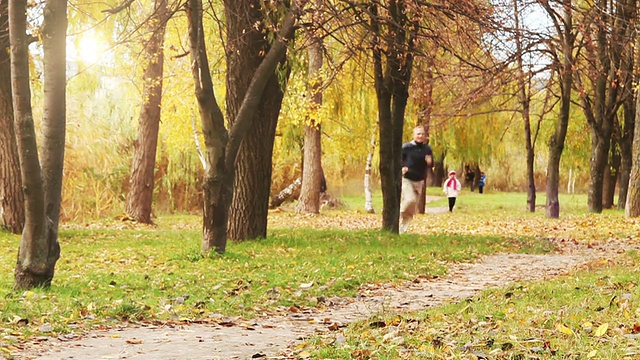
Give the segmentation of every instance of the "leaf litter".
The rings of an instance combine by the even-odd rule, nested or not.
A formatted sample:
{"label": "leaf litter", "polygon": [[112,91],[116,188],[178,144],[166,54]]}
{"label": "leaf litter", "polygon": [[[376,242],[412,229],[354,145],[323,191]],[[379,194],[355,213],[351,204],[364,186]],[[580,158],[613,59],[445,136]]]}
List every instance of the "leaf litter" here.
{"label": "leaf litter", "polygon": [[[2,348],[4,355],[17,359],[247,359],[302,359],[311,357],[305,339],[315,335],[325,336],[332,342],[344,342],[346,338],[340,333],[348,324],[380,314],[413,312],[472,297],[485,289],[505,286],[515,282],[547,279],[570,272],[581,267],[588,267],[597,261],[614,257],[631,247],[638,248],[637,240],[640,235],[640,222],[628,219],[623,226],[610,226],[612,219],[604,215],[595,217],[565,215],[562,221],[555,224],[536,218],[514,221],[507,215],[500,221],[476,222],[475,226],[450,218],[438,218],[439,226],[432,226],[433,219],[428,216],[418,217],[413,225],[413,233],[490,234],[543,237],[555,245],[557,251],[549,254],[497,254],[484,256],[475,263],[450,264],[447,276],[432,278],[419,277],[399,285],[385,284],[362,284],[356,298],[319,297],[315,307],[289,307],[251,319],[218,317],[201,321],[186,321],[118,324],[78,335],[42,336],[27,343]],[[269,218],[269,227],[341,228],[354,230],[380,228],[380,216],[360,213],[298,216],[283,212],[273,212]],[[545,345],[540,339],[529,339],[527,345],[515,339],[510,343],[504,343],[502,347],[524,346],[543,349]],[[370,322],[368,331],[389,330],[389,324],[412,321],[398,318],[388,324],[383,320]],[[404,339],[392,331],[381,337],[391,346],[400,346]],[[450,339],[436,338],[420,347],[452,346]],[[598,324],[593,331],[596,336],[603,336],[609,329],[609,324]],[[473,349],[479,344],[469,343],[468,347],[475,358],[485,358],[489,355]],[[559,322],[555,328],[561,333],[574,332]],[[366,358],[371,355],[363,348],[360,354],[350,354],[356,358]],[[313,287],[311,282],[300,284],[301,289]],[[444,209],[431,209],[440,214]],[[614,230],[624,228],[622,232]]]}

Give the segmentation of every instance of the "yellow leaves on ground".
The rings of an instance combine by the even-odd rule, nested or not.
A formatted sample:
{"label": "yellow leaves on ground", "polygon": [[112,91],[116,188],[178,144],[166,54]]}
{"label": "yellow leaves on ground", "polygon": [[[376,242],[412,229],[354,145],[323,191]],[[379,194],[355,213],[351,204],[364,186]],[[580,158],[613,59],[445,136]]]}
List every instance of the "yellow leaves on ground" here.
{"label": "yellow leaves on ground", "polygon": [[608,328],[608,323],[603,323],[598,327],[594,333],[594,336],[598,337],[602,337],[607,332]]}
{"label": "yellow leaves on ground", "polygon": [[[490,217],[480,214],[455,214],[444,213],[417,215],[411,225],[410,233],[432,234],[443,233],[462,235],[495,235],[511,237],[529,237],[544,238],[559,241],[573,241],[593,243],[604,241],[640,241],[640,219],[627,219],[614,214],[564,214],[561,219],[547,219],[541,214],[524,218],[521,214],[504,214]],[[330,212],[319,214],[308,214],[302,215],[289,212],[273,211],[269,213],[269,228],[343,229],[348,230],[380,229],[382,224],[382,218],[380,214],[370,214],[355,212]]]}
{"label": "yellow leaves on ground", "polygon": [[564,324],[559,323],[557,324],[556,325],[556,330],[566,335],[573,335],[574,333],[571,329],[564,325]]}

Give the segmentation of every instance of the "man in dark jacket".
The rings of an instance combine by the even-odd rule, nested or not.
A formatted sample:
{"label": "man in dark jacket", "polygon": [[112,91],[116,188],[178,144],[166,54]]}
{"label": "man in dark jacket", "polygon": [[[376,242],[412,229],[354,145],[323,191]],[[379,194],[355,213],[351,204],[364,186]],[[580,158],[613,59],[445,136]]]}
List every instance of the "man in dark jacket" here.
{"label": "man in dark jacket", "polygon": [[423,126],[417,126],[413,131],[413,140],[402,145],[402,161],[403,165],[402,170],[402,191],[400,213],[400,233],[406,232],[409,224],[415,214],[417,202],[421,195],[425,180],[427,167],[432,166],[432,150],[430,146],[424,143],[426,133]]}

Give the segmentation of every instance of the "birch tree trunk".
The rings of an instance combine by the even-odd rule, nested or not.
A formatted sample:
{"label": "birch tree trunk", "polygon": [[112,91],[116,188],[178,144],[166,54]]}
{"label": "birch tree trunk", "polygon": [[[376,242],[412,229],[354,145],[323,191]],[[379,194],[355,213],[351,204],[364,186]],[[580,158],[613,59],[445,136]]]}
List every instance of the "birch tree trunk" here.
{"label": "birch tree trunk", "polygon": [[376,138],[377,134],[375,131],[372,135],[370,143],[370,150],[367,156],[366,160],[364,180],[365,206],[366,212],[371,214],[375,213],[375,211],[372,198],[373,198],[371,186],[371,179],[372,161],[374,154],[376,146]]}

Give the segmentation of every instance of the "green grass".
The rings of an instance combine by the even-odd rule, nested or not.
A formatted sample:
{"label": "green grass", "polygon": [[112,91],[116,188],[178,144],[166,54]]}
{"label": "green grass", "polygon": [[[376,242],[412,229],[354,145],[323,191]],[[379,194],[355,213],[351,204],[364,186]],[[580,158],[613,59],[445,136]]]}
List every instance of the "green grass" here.
{"label": "green grass", "polygon": [[571,276],[557,278],[550,281],[517,284],[506,288],[486,291],[472,299],[412,314],[385,314],[352,324],[346,329],[341,342],[326,342],[324,338],[318,337],[310,341],[306,351],[311,353],[313,359],[337,358],[342,359],[370,358],[385,359],[638,359],[640,355],[639,333],[640,329],[638,300],[640,292],[637,281],[640,271],[638,254],[630,251],[619,262],[597,270],[577,272]]}
{"label": "green grass", "polygon": [[[376,230],[350,231],[340,230],[278,229],[271,231],[267,239],[229,244],[227,254],[200,257],[201,230],[186,226],[178,231],[161,223],[158,228],[120,229],[106,228],[74,230],[62,230],[59,237],[62,253],[51,288],[16,292],[11,290],[19,237],[5,232],[0,233],[1,260],[0,265],[0,317],[5,337],[11,334],[26,337],[39,333],[40,326],[48,322],[58,332],[67,332],[79,327],[86,329],[115,321],[206,319],[217,314],[250,316],[293,306],[313,306],[316,296],[355,296],[360,284],[378,282],[397,282],[422,276],[435,276],[445,273],[444,262],[470,261],[483,254],[501,251],[545,251],[545,241],[524,243],[495,236],[408,235],[400,236]],[[197,217],[160,218],[170,225],[199,223]],[[307,290],[302,284],[313,284]]]}
{"label": "green grass", "polygon": [[[494,192],[490,191],[480,194],[476,191],[470,192],[468,188],[464,188],[456,202],[456,211],[460,211],[468,213],[479,211],[487,211],[485,209],[515,211],[522,213],[526,212],[527,206],[527,193],[512,193]],[[565,213],[570,214],[585,214],[587,211],[587,194],[567,194],[561,193],[559,196],[561,215]],[[439,197],[439,199],[429,202],[426,207],[447,207],[448,203],[440,187],[427,187],[427,196]],[[340,199],[343,203],[346,210],[364,212],[364,199],[360,196],[348,196]],[[542,192],[536,195],[536,201],[537,211],[545,213],[546,194]],[[377,212],[380,212],[382,208],[382,195],[380,191],[373,193],[373,205]],[[619,210],[605,210],[605,213],[614,212],[622,212]]]}
{"label": "green grass", "polygon": [[[400,283],[408,279],[444,275],[448,263],[472,261],[482,255],[500,252],[545,253],[554,249],[548,239],[578,241],[607,241],[613,237],[629,241],[640,232],[639,223],[614,210],[604,214],[587,214],[585,195],[561,195],[561,219],[545,219],[542,209],[533,214],[526,212],[526,194],[478,193],[463,192],[454,213],[420,215],[415,221],[415,232],[399,236],[377,230],[380,215],[370,215],[355,211],[332,211],[320,216],[303,217],[290,213],[272,213],[269,221],[276,221],[266,239],[228,244],[226,255],[200,256],[201,233],[199,216],[160,216],[154,228],[111,220],[90,224],[64,224],[59,236],[62,252],[51,289],[12,291],[14,269],[20,237],[0,231],[0,333],[5,344],[42,334],[49,323],[54,334],[87,330],[124,321],[208,320],[220,315],[252,317],[257,314],[286,312],[291,306],[314,306],[318,296],[354,296],[363,283]],[[366,321],[349,326],[341,346],[318,339],[308,347],[314,358],[370,358],[389,359],[414,358],[437,359],[464,359],[473,357],[461,349],[468,343],[481,352],[504,359],[553,358],[618,358],[634,343],[625,340],[631,329],[640,330],[640,309],[637,302],[638,255],[630,252],[623,263],[611,262],[602,268],[542,283],[519,284],[511,288],[486,292],[471,300],[412,315],[384,314],[403,319],[400,324],[373,331]],[[389,344],[385,339],[385,331],[397,331],[405,345]],[[594,336],[595,332],[605,322],[609,328],[605,335]],[[619,302],[628,292],[632,297],[628,306]],[[444,198],[427,205],[446,206]],[[362,203],[362,199],[346,199],[351,204]],[[429,189],[430,196],[440,189]]]}

